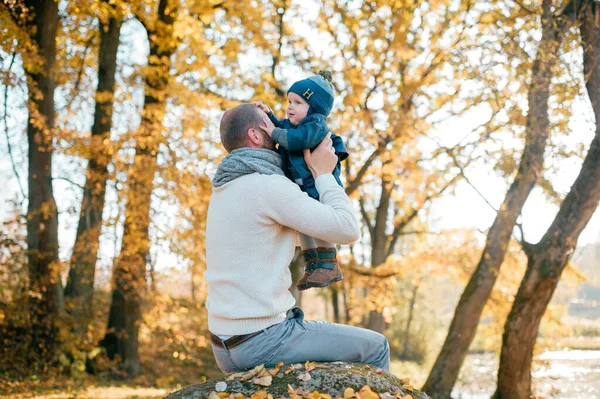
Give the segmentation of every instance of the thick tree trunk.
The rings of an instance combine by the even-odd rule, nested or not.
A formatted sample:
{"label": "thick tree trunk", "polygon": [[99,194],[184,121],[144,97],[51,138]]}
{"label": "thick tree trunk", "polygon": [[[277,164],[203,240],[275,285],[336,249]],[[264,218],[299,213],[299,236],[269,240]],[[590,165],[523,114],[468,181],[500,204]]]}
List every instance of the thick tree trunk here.
{"label": "thick tree trunk", "polygon": [[432,398],[449,398],[469,347],[475,335],[479,321],[485,305],[490,296],[504,258],[516,220],[520,213],[543,168],[543,157],[549,131],[548,102],[552,71],[558,60],[557,54],[560,37],[556,19],[551,14],[552,0],[544,0],[543,5],[544,12],[542,18],[542,35],[537,56],[532,69],[532,79],[528,97],[529,111],[527,119],[527,134],[526,143],[517,174],[509,190],[493,224],[489,230],[485,247],[477,267],[466,287],[457,306],[448,334],[438,357],[423,388]]}
{"label": "thick tree trunk", "polygon": [[158,19],[154,30],[147,32],[150,45],[149,64],[153,70],[145,76],[146,92],[140,129],[137,141],[134,162],[129,174],[129,187],[121,254],[115,263],[113,275],[114,280],[113,299],[106,336],[102,343],[111,357],[118,353],[123,361],[123,367],[131,375],[138,375],[141,370],[138,347],[138,334],[141,321],[141,306],[146,292],[146,267],[150,245],[149,231],[151,200],[155,173],[157,169],[156,160],[162,135],[162,123],[166,108],[166,93],[170,80],[170,59],[176,48],[176,42],[173,38],[173,22],[178,10],[168,7],[168,0],[161,0],[158,7]]}
{"label": "thick tree trunk", "polygon": [[59,312],[63,306],[62,288],[58,255],[58,215],[52,185],[52,156],[54,151],[52,142],[55,122],[54,103],[55,79],[53,75],[56,53],[56,38],[59,21],[58,4],[52,0],[26,1],[25,5],[31,15],[25,25],[37,47],[39,57],[25,64],[29,93],[28,109],[29,113],[27,128],[29,173],[28,180],[27,240],[28,250],[29,290],[36,294],[28,296],[32,328],[32,349],[44,357],[51,356],[56,347],[51,343],[56,340],[57,328],[56,323]]}
{"label": "thick tree trunk", "polygon": [[498,378],[498,386],[494,398],[501,399],[518,399],[531,397],[531,362],[540,322],[552,297],[561,275],[575,249],[579,235],[586,226],[597,207],[600,200],[600,17],[600,5],[587,1],[581,9],[581,24],[580,29],[584,50],[584,72],[587,79],[586,86],[596,119],[596,133],[579,175],[562,204],[554,221],[540,242],[528,251],[528,267],[505,325]]}
{"label": "thick tree trunk", "polygon": [[[374,268],[384,264],[388,256],[388,235],[386,234],[391,196],[394,186],[392,182],[387,175],[382,175],[381,188],[382,192],[375,216],[375,223],[372,229],[371,246],[372,244],[371,257],[371,266]],[[372,310],[369,314],[367,328],[380,333],[384,332],[386,325],[383,315],[379,310]]]}
{"label": "thick tree trunk", "polygon": [[94,285],[95,268],[104,205],[110,155],[107,150],[106,141],[110,140],[110,134],[112,125],[115,79],[121,20],[112,16],[105,22],[101,17],[99,22],[100,32],[99,64],[94,123],[91,130],[91,141],[89,161],[86,172],[86,179],[80,215],[67,283],[65,290],[65,296],[67,300],[67,307],[74,320],[76,333],[84,338],[91,319],[91,309]]}

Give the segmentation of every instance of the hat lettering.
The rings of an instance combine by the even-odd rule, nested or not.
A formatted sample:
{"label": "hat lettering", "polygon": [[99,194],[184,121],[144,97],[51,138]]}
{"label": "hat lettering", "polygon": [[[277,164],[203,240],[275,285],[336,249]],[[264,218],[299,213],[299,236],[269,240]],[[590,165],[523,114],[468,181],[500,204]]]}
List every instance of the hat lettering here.
{"label": "hat lettering", "polygon": [[312,90],[308,88],[303,94],[303,98],[304,96],[308,101],[310,98],[314,93]]}

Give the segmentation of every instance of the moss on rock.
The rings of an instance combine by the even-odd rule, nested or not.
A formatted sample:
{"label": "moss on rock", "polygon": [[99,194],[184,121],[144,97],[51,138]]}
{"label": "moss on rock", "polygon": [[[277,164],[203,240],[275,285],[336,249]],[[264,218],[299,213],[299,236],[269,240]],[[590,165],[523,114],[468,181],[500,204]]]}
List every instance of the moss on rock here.
{"label": "moss on rock", "polygon": [[[266,370],[260,366],[248,372],[232,374],[200,384],[188,387],[170,394],[166,399],[217,399],[251,397],[259,392],[255,399],[268,395],[268,399],[287,397],[308,397],[312,399],[321,398],[313,392],[328,395],[332,398],[344,397],[344,392],[348,387],[357,392],[367,385],[372,392],[380,395],[386,393],[397,398],[429,399],[427,395],[413,388],[406,379],[400,379],[384,371],[360,364],[336,362],[330,363],[308,363]],[[256,383],[260,377],[267,381],[268,386],[262,386]],[[226,386],[221,383],[217,389],[218,382],[225,382]],[[383,395],[383,398],[391,399],[388,395]],[[367,396],[359,394],[358,398]],[[305,381],[299,378],[304,377]]]}

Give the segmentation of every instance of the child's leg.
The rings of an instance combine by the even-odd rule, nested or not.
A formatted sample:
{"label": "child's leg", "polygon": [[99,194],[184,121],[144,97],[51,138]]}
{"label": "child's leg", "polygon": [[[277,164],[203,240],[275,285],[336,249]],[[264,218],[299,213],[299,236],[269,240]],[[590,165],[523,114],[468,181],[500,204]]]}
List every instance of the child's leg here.
{"label": "child's leg", "polygon": [[316,249],[318,245],[315,238],[312,237],[299,232],[297,232],[300,243],[301,249],[303,250]]}
{"label": "child's leg", "polygon": [[[336,255],[337,253],[334,244],[298,233],[303,251],[303,255],[306,263],[306,268],[304,276],[298,281],[297,286],[298,290],[303,290],[314,287],[325,287],[329,285],[333,282],[341,280],[343,278]],[[313,248],[309,248],[312,244]]]}

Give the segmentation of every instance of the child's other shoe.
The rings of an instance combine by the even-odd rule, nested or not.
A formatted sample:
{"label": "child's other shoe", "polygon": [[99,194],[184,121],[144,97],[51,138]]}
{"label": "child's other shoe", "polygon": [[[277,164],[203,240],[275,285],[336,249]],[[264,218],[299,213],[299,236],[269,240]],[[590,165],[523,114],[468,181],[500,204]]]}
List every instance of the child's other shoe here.
{"label": "child's other shoe", "polygon": [[306,282],[311,273],[315,270],[316,265],[318,261],[318,255],[316,249],[308,249],[302,251],[302,255],[305,263],[305,272],[303,276],[299,279],[296,285],[298,290],[303,290],[307,289]]}

